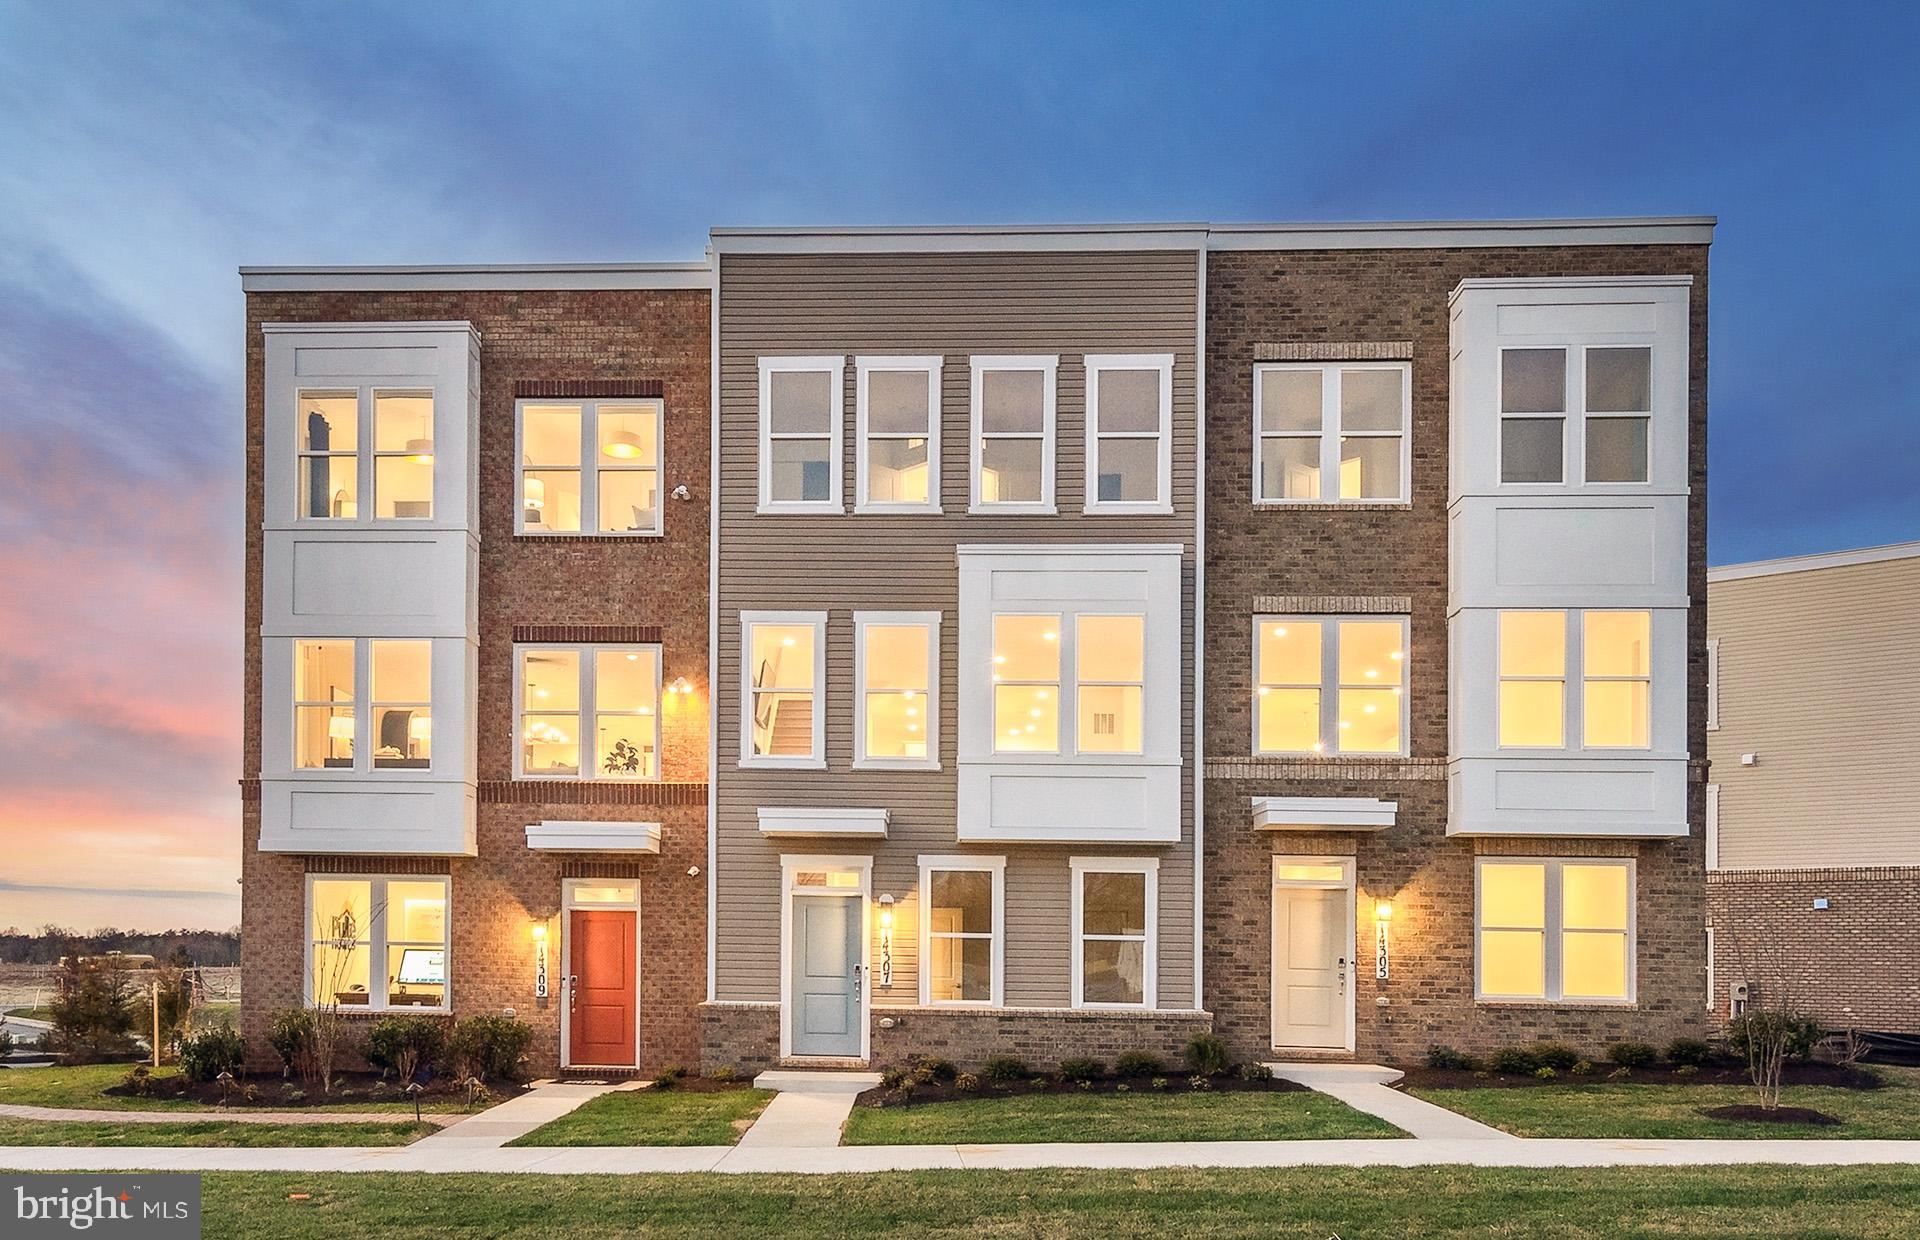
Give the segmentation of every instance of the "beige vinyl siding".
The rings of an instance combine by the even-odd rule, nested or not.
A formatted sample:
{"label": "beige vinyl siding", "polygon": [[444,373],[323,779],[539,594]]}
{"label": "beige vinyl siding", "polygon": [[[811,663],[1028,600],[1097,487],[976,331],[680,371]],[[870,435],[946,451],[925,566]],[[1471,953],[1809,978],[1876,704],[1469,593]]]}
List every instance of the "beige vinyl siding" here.
{"label": "beige vinyl siding", "polygon": [[[896,897],[892,987],[874,992],[876,1006],[918,1002],[918,857],[968,851],[1006,856],[1005,999],[1009,1006],[1065,1006],[1069,1001],[1069,855],[1099,855],[1100,846],[961,848],[955,839],[958,601],[957,545],[964,543],[1151,542],[1183,545],[1182,754],[1191,771],[1197,261],[1187,252],[799,256],[729,255],[722,257],[720,304],[721,463],[716,710],[719,740],[714,786],[717,839],[716,999],[763,1002],[779,997],[780,853],[872,854],[874,894]],[[1083,516],[1084,353],[1173,353],[1172,515]],[[1058,354],[1054,517],[969,515],[970,354]],[[942,515],[851,515],[855,499],[855,354],[942,355],[940,470]],[[757,515],[758,358],[763,355],[845,355],[843,515]],[[853,771],[855,610],[941,612],[939,771]],[[827,611],[825,772],[739,769],[742,610]],[[1193,986],[1193,874],[1191,802],[1182,797],[1182,843],[1161,849],[1115,849],[1160,856],[1158,989],[1161,1007],[1191,1007]],[[757,831],[759,806],[880,806],[892,811],[887,841],[839,844],[823,838],[765,841]]]}
{"label": "beige vinyl siding", "polygon": [[[1711,776],[1719,791],[1719,864],[1722,870],[1905,865],[1920,864],[1920,618],[1920,557],[1714,582],[1709,587],[1708,630],[1718,642],[1719,729],[1708,732]],[[1758,754],[1756,766],[1740,765],[1745,753]]]}

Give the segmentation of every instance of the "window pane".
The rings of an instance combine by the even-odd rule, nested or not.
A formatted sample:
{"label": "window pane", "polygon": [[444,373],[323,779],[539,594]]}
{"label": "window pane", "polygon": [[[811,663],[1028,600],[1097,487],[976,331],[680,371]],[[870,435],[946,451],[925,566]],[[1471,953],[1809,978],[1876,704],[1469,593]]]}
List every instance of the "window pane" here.
{"label": "window pane", "polygon": [[1336,882],[1344,881],[1345,869],[1341,864],[1283,863],[1277,867],[1275,879],[1282,881]]}
{"label": "window pane", "polygon": [[310,702],[350,702],[354,694],[354,643],[350,640],[333,641],[296,641],[294,653],[294,700]]}
{"label": "window pane", "polygon": [[870,757],[926,758],[927,752],[928,631],[925,626],[868,625],[864,630],[864,660],[866,720],[866,754]]}
{"label": "window pane", "polygon": [[754,696],[753,751],[754,756],[793,757],[811,757],[813,752],[812,698],[811,693],[756,692]]}
{"label": "window pane", "polygon": [[299,397],[301,450],[311,452],[352,452],[357,448],[358,398],[356,392],[303,394]]}
{"label": "window pane", "polygon": [[430,452],[424,455],[387,456],[376,458],[375,465],[376,516],[382,518],[427,519],[433,516],[433,458]]}
{"label": "window pane", "polygon": [[600,649],[595,660],[596,709],[600,711],[652,713],[657,705],[657,652],[649,650]]}
{"label": "window pane", "polygon": [[995,752],[1056,752],[1058,748],[1058,698],[1055,690],[1040,686],[999,684],[995,686]]}
{"label": "window pane", "polygon": [[1586,353],[1586,411],[1591,412],[1647,412],[1651,410],[1650,381],[1650,349],[1643,347],[1627,348],[1589,348]]}
{"label": "window pane", "polygon": [[1500,745],[1512,747],[1535,747],[1558,748],[1564,746],[1564,684],[1559,681],[1525,681],[1507,680],[1500,683]]}
{"label": "window pane", "polygon": [[1505,349],[1501,355],[1502,376],[1501,409],[1503,413],[1559,412],[1566,410],[1565,349]]}
{"label": "window pane", "polygon": [[1562,939],[1562,995],[1568,998],[1592,998],[1625,999],[1627,995],[1627,940],[1625,934],[1568,932]]}
{"label": "window pane", "polygon": [[923,371],[870,371],[867,376],[868,392],[868,432],[875,434],[910,434],[925,435],[929,432],[930,374]]}
{"label": "window pane", "polygon": [[1563,418],[1504,418],[1501,423],[1501,481],[1508,483],[1560,483],[1564,477]]}
{"label": "window pane", "polygon": [[810,624],[787,625],[756,624],[751,627],[750,656],[752,663],[752,683],[755,688],[808,689],[813,688],[815,641],[815,627]]}
{"label": "window pane", "polygon": [[1586,481],[1591,482],[1644,482],[1648,480],[1648,420],[1644,418],[1589,418],[1586,423]]}
{"label": "window pane", "polygon": [[1585,673],[1589,676],[1648,676],[1650,672],[1650,613],[1635,611],[1590,611],[1583,615]]}
{"label": "window pane", "polygon": [[523,709],[529,712],[572,711],[579,708],[580,656],[577,650],[557,649],[522,650]]}
{"label": "window pane", "polygon": [[1646,748],[1649,744],[1649,684],[1644,680],[1588,680],[1584,687],[1584,744],[1590,747]]}
{"label": "window pane", "polygon": [[658,471],[652,468],[641,470],[603,470],[598,475],[598,526],[601,532],[651,532],[659,527]]}
{"label": "window pane", "polygon": [[931,876],[931,912],[930,931],[942,932],[990,933],[994,930],[992,897],[993,875],[986,871],[932,871]]}
{"label": "window pane", "polygon": [[1558,677],[1565,674],[1566,613],[1555,611],[1503,611],[1499,615],[1500,676],[1537,676]]}
{"label": "window pane", "polygon": [[304,457],[299,464],[301,496],[300,512],[305,517],[351,519],[357,517],[357,458],[353,456]]}
{"label": "window pane", "polygon": [[522,729],[522,772],[527,775],[574,776],[579,775],[579,716],[575,714],[545,714],[529,713],[524,718]]}
{"label": "window pane", "polygon": [[827,438],[793,440],[778,440],[771,443],[770,494],[774,501],[824,502],[830,500],[832,479],[831,443]]}
{"label": "window pane", "polygon": [[1083,681],[1144,681],[1144,617],[1131,615],[1084,615],[1076,620],[1077,651],[1076,656],[1078,678]]}
{"label": "window pane", "polygon": [[1363,369],[1341,371],[1341,427],[1344,432],[1377,431],[1399,431],[1402,427],[1404,372],[1397,369],[1385,370]]}
{"label": "window pane", "polygon": [[579,466],[581,452],[581,412],[578,406],[527,405],[522,410],[521,454],[524,465]]}
{"label": "window pane", "polygon": [[1082,1000],[1088,1003],[1138,1004],[1144,1002],[1144,943],[1140,941],[1097,940],[1083,943]]}
{"label": "window pane", "polygon": [[1401,748],[1400,725],[1400,697],[1393,689],[1341,689],[1339,698],[1338,747],[1342,753],[1395,753]]}
{"label": "window pane", "polygon": [[1129,432],[1159,432],[1161,424],[1160,394],[1161,378],[1159,370],[1125,370],[1103,369],[1096,372],[1097,428],[1102,433]]}
{"label": "window pane", "polygon": [[888,625],[868,624],[863,631],[865,640],[864,669],[866,687],[871,690],[904,690],[925,692],[929,683],[928,667],[929,633],[925,625]]}
{"label": "window pane", "polygon": [[1339,679],[1341,684],[1367,687],[1396,685],[1401,683],[1403,627],[1397,622],[1361,621],[1341,621],[1339,627]]}
{"label": "window pane", "polygon": [[528,530],[554,532],[577,532],[581,530],[582,507],[581,474],[576,471],[528,471],[523,480],[524,524]]}
{"label": "window pane", "polygon": [[1612,864],[1569,864],[1562,866],[1563,925],[1570,930],[1627,930],[1629,915],[1629,895],[1628,866]]}
{"label": "window pane", "polygon": [[1480,983],[1482,994],[1537,998],[1544,998],[1544,933],[1537,931],[1483,931],[1480,936]]}
{"label": "window pane", "polygon": [[1266,752],[1306,753],[1315,751],[1320,744],[1320,689],[1287,689],[1262,687],[1257,698],[1260,751]]}
{"label": "window pane", "polygon": [[315,940],[341,939],[350,941],[368,938],[370,934],[371,898],[371,883],[365,880],[315,880],[312,884],[309,935]]}
{"label": "window pane", "polygon": [[1138,753],[1142,751],[1142,687],[1135,685],[1080,685],[1078,692],[1078,718],[1077,747],[1082,752]]}
{"label": "window pane", "polygon": [[864,753],[871,758],[923,758],[928,757],[926,703],[924,694],[908,691],[867,692],[865,699],[866,736]]}
{"label": "window pane", "polygon": [[1041,434],[1044,429],[1044,394],[1046,373],[1037,371],[986,371],[981,374],[982,391],[981,398],[982,428],[983,433],[1022,433]]}
{"label": "window pane", "polygon": [[1037,681],[1056,682],[1059,678],[1059,633],[1060,617],[1056,615],[995,615],[994,620],[994,672],[996,679],[1010,681]]}
{"label": "window pane", "polygon": [[353,707],[302,706],[295,708],[295,765],[302,769],[344,769],[353,766],[355,722]]}
{"label": "window pane", "polygon": [[929,440],[925,438],[873,439],[868,441],[867,487],[869,500],[880,503],[925,503],[929,496]]}
{"label": "window pane", "polygon": [[1268,370],[1259,373],[1260,395],[1261,431],[1320,431],[1322,427],[1322,373],[1316,370]]}
{"label": "window pane", "polygon": [[327,941],[316,944],[313,949],[313,1000],[319,1004],[346,1007],[363,1007],[369,1005],[371,960],[369,943],[364,942]]}
{"label": "window pane", "polygon": [[598,450],[602,464],[658,466],[658,411],[652,406],[602,406],[597,411]]}
{"label": "window pane", "polygon": [[431,712],[427,706],[413,707],[376,707],[373,713],[375,736],[374,767],[384,769],[426,769],[430,766],[431,750]]}
{"label": "window pane", "polygon": [[1096,498],[1098,502],[1153,502],[1159,499],[1159,477],[1160,443],[1158,439],[1101,439],[1097,446]]}
{"label": "window pane", "polygon": [[1323,679],[1321,623],[1317,621],[1288,621],[1284,622],[1264,622],[1259,625],[1259,680],[1262,685],[1320,685]]}
{"label": "window pane", "polygon": [[433,450],[433,400],[430,393],[418,392],[393,393],[376,392],[373,401],[375,449],[379,452],[402,452],[431,454]]}
{"label": "window pane", "polygon": [[833,406],[832,373],[825,371],[775,371],[768,375],[770,394],[770,428],[775,433],[816,434],[825,435],[830,432]]}
{"label": "window pane", "polygon": [[1146,931],[1146,874],[1135,872],[1087,872],[1083,875],[1082,928],[1084,934],[1105,935],[1144,935]]}
{"label": "window pane", "polygon": [[1035,439],[990,439],[982,441],[980,495],[981,503],[1036,503],[1041,501],[1044,463],[1044,441]]}
{"label": "window pane", "polygon": [[445,1003],[446,955],[444,947],[406,946],[389,946],[388,951],[388,1004],[392,1007],[439,1007]]}
{"label": "window pane", "polygon": [[657,776],[655,730],[655,721],[650,710],[646,714],[632,715],[598,713],[596,717],[595,763],[597,772],[611,778],[651,779]]}
{"label": "window pane", "polygon": [[437,944],[446,941],[446,886],[439,881],[419,882],[389,880],[386,886],[386,904],[385,911],[388,941]]}
{"label": "window pane", "polygon": [[1268,499],[1312,500],[1321,498],[1320,481],[1320,441],[1316,438],[1290,437],[1263,437],[1261,444],[1261,475],[1260,498]]}
{"label": "window pane", "polygon": [[937,1002],[946,1001],[991,1002],[991,975],[992,943],[990,939],[963,939],[934,936],[929,939],[929,998]]}
{"label": "window pane", "polygon": [[1340,443],[1341,461],[1341,499],[1398,499],[1401,495],[1401,438],[1395,437],[1342,438]]}
{"label": "window pane", "polygon": [[376,640],[371,643],[371,697],[378,702],[428,702],[431,698],[431,643],[426,641]]}
{"label": "window pane", "polygon": [[1480,925],[1487,927],[1544,929],[1546,922],[1546,865],[1539,862],[1487,862],[1480,866]]}

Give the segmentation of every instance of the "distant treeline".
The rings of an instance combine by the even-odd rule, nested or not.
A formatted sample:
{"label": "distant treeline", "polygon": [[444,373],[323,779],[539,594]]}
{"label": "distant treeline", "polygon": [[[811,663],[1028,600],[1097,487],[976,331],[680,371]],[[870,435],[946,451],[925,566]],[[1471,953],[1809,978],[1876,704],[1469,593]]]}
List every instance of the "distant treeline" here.
{"label": "distant treeline", "polygon": [[0,964],[55,964],[62,956],[103,954],[115,951],[132,955],[150,955],[162,962],[206,967],[237,966],[240,962],[240,931],[182,930],[139,932],[106,928],[83,933],[50,924],[30,933],[11,926],[0,933]]}

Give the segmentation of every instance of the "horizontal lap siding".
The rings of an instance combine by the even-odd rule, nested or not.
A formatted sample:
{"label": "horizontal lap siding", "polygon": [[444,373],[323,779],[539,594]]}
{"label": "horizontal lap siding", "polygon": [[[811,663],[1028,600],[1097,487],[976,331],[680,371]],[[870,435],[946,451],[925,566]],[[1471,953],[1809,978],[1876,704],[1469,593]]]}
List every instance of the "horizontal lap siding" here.
{"label": "horizontal lap siding", "polygon": [[[803,256],[724,256],[721,275],[721,461],[717,717],[721,720],[715,794],[718,837],[716,998],[763,1001],[779,997],[780,852],[873,854],[875,894],[897,899],[892,986],[877,993],[877,1005],[917,1002],[919,854],[965,852],[955,841],[957,544],[983,542],[1164,542],[1184,546],[1182,615],[1193,617],[1197,259],[1190,253]],[[757,516],[758,358],[763,355],[842,355],[848,359],[844,400],[843,500],[850,511],[856,496],[855,355],[942,355],[940,516]],[[1173,515],[1084,517],[1084,353],[1173,353]],[[1058,353],[1055,487],[1059,516],[969,517],[970,354]],[[855,610],[941,611],[941,771],[853,772]],[[740,611],[776,609],[827,611],[826,772],[740,771]],[[1101,849],[1007,846],[1007,1003],[1061,1006],[1069,1000],[1069,855]],[[1162,1005],[1186,1006],[1192,994],[1192,821],[1183,795],[1181,844],[1151,852],[1161,858],[1159,979]],[[821,838],[770,843],[758,835],[756,810],[769,805],[882,806],[892,811],[887,841],[841,845]],[[1182,760],[1192,763],[1192,632],[1183,634]]]}

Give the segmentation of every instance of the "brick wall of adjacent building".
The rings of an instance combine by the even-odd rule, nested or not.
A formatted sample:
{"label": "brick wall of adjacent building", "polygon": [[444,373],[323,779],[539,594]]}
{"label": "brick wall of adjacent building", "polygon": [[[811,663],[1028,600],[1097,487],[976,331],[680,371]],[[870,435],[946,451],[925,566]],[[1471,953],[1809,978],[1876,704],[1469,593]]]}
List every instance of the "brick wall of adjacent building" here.
{"label": "brick wall of adjacent building", "polygon": [[[1674,841],[1480,841],[1446,838],[1448,295],[1462,278],[1692,274],[1689,578],[1693,598],[1705,597],[1706,247],[1611,247],[1213,253],[1208,254],[1206,596],[1206,1004],[1239,1055],[1270,1045],[1271,867],[1275,853],[1353,855],[1357,865],[1356,1051],[1363,1057],[1408,1060],[1436,1041],[1474,1050],[1546,1035],[1592,1046],[1625,1036],[1656,1041],[1700,1030],[1704,1020],[1703,763],[1695,766],[1688,805],[1693,837]],[[1476,853],[1605,855],[1637,860],[1638,1002],[1633,1008],[1475,1003],[1473,996],[1473,859]],[[1329,596],[1346,612],[1406,609],[1409,616],[1410,757],[1376,762],[1251,759],[1251,617],[1299,596]],[[1412,358],[1411,502],[1256,508],[1252,502],[1252,379],[1254,362],[1286,356],[1350,356]],[[1249,797],[1330,795],[1378,797],[1399,802],[1397,825],[1377,835],[1254,831]],[[1704,609],[1696,606],[1689,625],[1689,752],[1704,756]],[[1393,901],[1391,978],[1373,978],[1371,901]],[[1382,346],[1353,353],[1332,346]]]}
{"label": "brick wall of adjacent building", "polygon": [[[345,873],[439,872],[452,875],[450,986],[457,1014],[497,1013],[510,1007],[537,1029],[530,1067],[550,1073],[559,1054],[559,922],[554,920],[553,997],[542,1006],[534,1000],[532,919],[558,913],[562,876],[634,877],[640,888],[640,1014],[643,1069],[692,1060],[698,1055],[697,1007],[705,992],[709,481],[709,299],[704,291],[443,292],[251,294],[247,306],[247,504],[244,771],[259,771],[262,475],[264,427],[262,322],[467,320],[481,332],[479,500],[478,856],[452,859],[312,858],[259,854],[258,801],[243,798],[244,1031],[256,1056],[264,1055],[267,1014],[300,1001],[304,944],[304,875],[310,866]],[[582,380],[660,380],[665,402],[662,539],[515,537],[514,398],[516,385]],[[633,640],[635,627],[659,629],[663,684],[685,676],[694,692],[662,699],[662,784],[610,786],[581,780],[513,784],[512,651],[515,625],[576,626],[568,640]],[[546,855],[526,849],[524,827],[545,819],[654,821],[664,825],[661,853],[639,859]],[[689,500],[669,497],[683,483]]]}
{"label": "brick wall of adjacent building", "polygon": [[[1809,1010],[1832,1028],[1920,1034],[1920,867],[1847,868],[1710,872],[1707,876],[1708,919],[1714,931],[1714,1009],[1718,1020],[1729,1015],[1730,987],[1745,980],[1762,1002],[1784,1001]],[[1824,910],[1813,907],[1818,898],[1828,901]]]}

